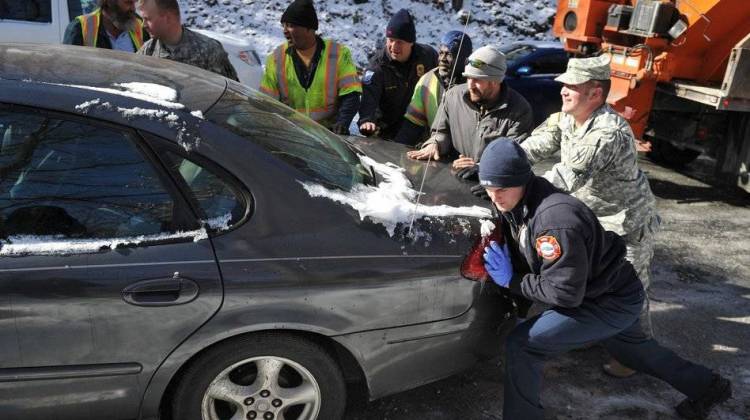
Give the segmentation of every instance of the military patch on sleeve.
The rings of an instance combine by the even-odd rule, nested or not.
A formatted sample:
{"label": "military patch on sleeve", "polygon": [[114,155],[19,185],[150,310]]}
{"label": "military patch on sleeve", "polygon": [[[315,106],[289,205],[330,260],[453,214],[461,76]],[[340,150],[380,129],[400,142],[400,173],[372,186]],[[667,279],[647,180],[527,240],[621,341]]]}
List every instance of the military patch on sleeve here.
{"label": "military patch on sleeve", "polygon": [[417,77],[421,77],[424,75],[425,71],[425,66],[422,64],[418,64],[416,67],[416,69]]}
{"label": "military patch on sleeve", "polygon": [[362,79],[362,83],[365,84],[369,85],[371,82],[373,75],[374,77],[374,72],[370,70],[366,70]]}
{"label": "military patch on sleeve", "polygon": [[539,256],[545,259],[554,261],[562,255],[562,252],[559,244],[555,237],[549,235],[545,235],[540,237],[536,239],[536,250]]}

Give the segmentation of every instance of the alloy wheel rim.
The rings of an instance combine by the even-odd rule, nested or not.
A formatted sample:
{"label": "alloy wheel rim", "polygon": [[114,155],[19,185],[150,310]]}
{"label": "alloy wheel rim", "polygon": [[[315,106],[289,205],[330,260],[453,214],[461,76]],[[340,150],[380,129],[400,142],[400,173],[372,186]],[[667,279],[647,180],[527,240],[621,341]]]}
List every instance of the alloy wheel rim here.
{"label": "alloy wheel rim", "polygon": [[213,379],[204,393],[201,408],[203,420],[313,420],[317,418],[322,403],[319,385],[310,371],[298,363],[285,358],[274,356],[257,356],[240,361],[226,368]]}

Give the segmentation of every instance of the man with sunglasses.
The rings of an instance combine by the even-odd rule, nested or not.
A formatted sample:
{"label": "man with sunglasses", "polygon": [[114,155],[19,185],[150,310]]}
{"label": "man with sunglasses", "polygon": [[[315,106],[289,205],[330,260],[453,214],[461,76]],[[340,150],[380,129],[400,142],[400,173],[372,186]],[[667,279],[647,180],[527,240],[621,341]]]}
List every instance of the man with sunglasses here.
{"label": "man with sunglasses", "polygon": [[400,129],[395,139],[396,142],[412,146],[426,139],[445,91],[450,88],[466,81],[463,75],[465,63],[473,48],[470,37],[461,31],[448,31],[441,39],[438,54],[438,67],[428,72],[419,79],[406,112]]}
{"label": "man with sunglasses", "polygon": [[472,193],[478,196],[486,197],[485,189],[478,184],[479,159],[485,147],[494,140],[501,137],[510,138],[519,142],[526,138],[532,127],[532,111],[528,102],[518,93],[503,83],[507,66],[504,54],[494,47],[486,46],[477,50],[469,56],[463,74],[468,83],[456,86],[446,92],[443,102],[438,109],[431,131],[431,135],[421,149],[407,152],[407,156],[413,159],[432,159],[437,160],[443,157],[459,155],[452,163],[456,176],[470,183]]}
{"label": "man with sunglasses", "polygon": [[[555,80],[562,83],[562,112],[551,115],[546,122],[539,126],[522,145],[532,163],[545,159],[560,151],[561,160],[543,176],[557,187],[575,196],[591,208],[603,226],[623,237],[627,247],[627,259],[633,264],[646,292],[650,283],[650,267],[653,254],[654,237],[660,223],[653,195],[647,178],[638,166],[634,135],[627,121],[606,103],[610,84],[610,60],[608,54],[597,57],[569,60],[567,70]],[[612,358],[604,367],[605,372],[616,377],[629,377],[636,372]],[[647,294],[640,318],[644,333],[653,335],[649,312],[649,300]]]}

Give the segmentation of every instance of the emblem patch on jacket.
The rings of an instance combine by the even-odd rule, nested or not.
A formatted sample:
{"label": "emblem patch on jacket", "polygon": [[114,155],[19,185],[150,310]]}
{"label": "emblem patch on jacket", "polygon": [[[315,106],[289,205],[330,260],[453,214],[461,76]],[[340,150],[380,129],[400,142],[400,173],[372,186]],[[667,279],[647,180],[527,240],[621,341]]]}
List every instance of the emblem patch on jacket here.
{"label": "emblem patch on jacket", "polygon": [[418,77],[422,77],[424,75],[425,71],[425,66],[422,64],[418,64],[416,67],[416,72]]}
{"label": "emblem patch on jacket", "polygon": [[554,261],[561,256],[562,252],[559,244],[555,237],[547,235],[540,237],[536,239],[536,250],[539,256],[545,259]]}
{"label": "emblem patch on jacket", "polygon": [[366,70],[362,79],[362,83],[369,85],[371,82],[373,75],[374,77],[374,72],[370,70]]}

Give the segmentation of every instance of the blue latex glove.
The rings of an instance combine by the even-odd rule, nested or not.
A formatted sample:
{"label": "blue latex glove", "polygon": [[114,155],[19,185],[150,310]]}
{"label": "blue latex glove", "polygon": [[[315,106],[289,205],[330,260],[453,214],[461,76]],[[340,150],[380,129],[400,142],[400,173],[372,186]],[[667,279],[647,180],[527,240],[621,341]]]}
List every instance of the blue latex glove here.
{"label": "blue latex glove", "polygon": [[509,255],[510,255],[507,244],[504,244],[502,248],[495,241],[491,241],[490,246],[485,248],[485,252],[483,256],[485,261],[485,268],[494,282],[500,286],[506,288],[508,287],[513,274],[513,270]]}

